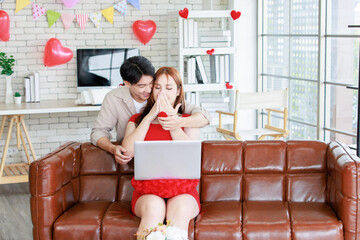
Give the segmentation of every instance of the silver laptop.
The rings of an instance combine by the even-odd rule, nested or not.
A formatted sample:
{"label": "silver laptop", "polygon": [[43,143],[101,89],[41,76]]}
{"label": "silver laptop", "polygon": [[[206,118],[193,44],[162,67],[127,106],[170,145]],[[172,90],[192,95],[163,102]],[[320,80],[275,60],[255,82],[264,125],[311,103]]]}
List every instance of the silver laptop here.
{"label": "silver laptop", "polygon": [[134,164],[134,178],[137,180],[162,179],[200,179],[201,163],[201,141],[135,141]]}

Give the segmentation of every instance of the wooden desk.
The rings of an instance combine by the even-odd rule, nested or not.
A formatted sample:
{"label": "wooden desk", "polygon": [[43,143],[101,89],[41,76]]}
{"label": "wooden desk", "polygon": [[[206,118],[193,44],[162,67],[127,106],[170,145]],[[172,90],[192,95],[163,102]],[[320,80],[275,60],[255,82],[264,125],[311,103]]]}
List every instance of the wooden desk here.
{"label": "wooden desk", "polygon": [[[1,160],[0,171],[0,184],[24,182],[28,182],[28,172],[31,161],[30,157],[21,128],[22,127],[34,162],[37,159],[25,124],[24,117],[25,114],[57,113],[66,112],[98,111],[99,111],[101,106],[83,105],[76,105],[74,100],[53,100],[51,101],[42,101],[38,103],[32,103],[12,104],[0,103],[0,116],[3,116],[0,127],[0,139],[6,124],[8,121],[8,130]],[[20,151],[22,143],[27,160],[27,163],[5,164],[10,138],[14,122],[16,126],[17,147]]]}

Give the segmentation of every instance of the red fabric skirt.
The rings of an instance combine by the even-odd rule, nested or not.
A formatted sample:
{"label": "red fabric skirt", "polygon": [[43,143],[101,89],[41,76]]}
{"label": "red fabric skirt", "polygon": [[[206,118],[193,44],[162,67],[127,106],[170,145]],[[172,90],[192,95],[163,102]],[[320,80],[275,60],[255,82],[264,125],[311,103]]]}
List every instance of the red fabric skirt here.
{"label": "red fabric skirt", "polygon": [[200,210],[200,204],[199,195],[196,189],[200,179],[168,179],[146,180],[135,180],[134,177],[131,181],[131,183],[134,188],[133,196],[132,201],[132,210],[135,215],[134,210],[136,202],[142,195],[148,194],[152,194],[167,199],[182,194],[188,194],[194,197],[197,202]]}

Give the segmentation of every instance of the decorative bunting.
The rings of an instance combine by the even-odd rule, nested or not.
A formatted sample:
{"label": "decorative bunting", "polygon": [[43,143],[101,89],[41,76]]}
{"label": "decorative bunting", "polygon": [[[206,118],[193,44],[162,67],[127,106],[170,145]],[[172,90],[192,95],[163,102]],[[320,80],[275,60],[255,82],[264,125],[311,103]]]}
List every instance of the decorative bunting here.
{"label": "decorative bunting", "polygon": [[102,14],[99,10],[99,12],[93,13],[89,15],[89,17],[96,27],[98,28],[100,27],[100,23]]}
{"label": "decorative bunting", "polygon": [[114,8],[113,6],[102,10],[101,11],[101,12],[108,21],[112,24],[113,24],[113,18]]}
{"label": "decorative bunting", "polygon": [[[96,27],[100,27],[101,18],[101,14],[104,15],[106,20],[113,24],[114,20],[114,9],[126,16],[127,5],[127,1],[128,2],[139,10],[140,8],[139,0],[123,0],[114,5],[113,6],[91,14],[79,14],[75,15],[71,14],[62,14],[45,8],[37,4],[30,2],[30,0],[16,0],[16,12],[20,11],[27,6],[32,3],[32,8],[33,20],[36,21],[40,17],[46,13],[49,27],[50,27],[61,17],[63,23],[65,28],[65,31],[68,30],[74,19],[75,18],[80,27],[84,32],[89,17]],[[65,5],[74,4],[71,6],[75,6],[79,0],[62,0]],[[0,0],[0,4],[1,2],[4,0]]]}
{"label": "decorative bunting", "polygon": [[61,14],[61,18],[65,28],[65,31],[68,30],[73,21],[75,17],[75,15],[71,14]]}
{"label": "decorative bunting", "polygon": [[50,28],[57,20],[58,20],[61,15],[62,14],[51,10],[48,10],[47,13],[48,24]]}
{"label": "decorative bunting", "polygon": [[84,32],[88,19],[88,14],[78,14],[80,15],[76,15],[76,20],[79,25]]}
{"label": "decorative bunting", "polygon": [[139,0],[127,0],[130,4],[134,6],[135,8],[140,9]]}
{"label": "decorative bunting", "polygon": [[127,4],[126,0],[124,0],[114,5],[114,8],[121,13],[121,14],[126,15],[126,12]]}
{"label": "decorative bunting", "polygon": [[28,0],[16,0],[16,11],[15,11],[16,13],[24,8],[30,4],[32,3]]}
{"label": "decorative bunting", "polygon": [[47,10],[43,7],[40,6],[36,4],[32,4],[32,6],[33,20],[35,21],[41,16],[45,14]]}

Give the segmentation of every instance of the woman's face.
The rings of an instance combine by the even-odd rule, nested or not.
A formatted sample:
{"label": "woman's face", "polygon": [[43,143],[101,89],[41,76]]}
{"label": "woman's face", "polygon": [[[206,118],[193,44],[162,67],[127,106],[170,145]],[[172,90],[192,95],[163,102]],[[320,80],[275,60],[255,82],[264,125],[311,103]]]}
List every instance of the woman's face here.
{"label": "woman's face", "polygon": [[172,106],[174,105],[176,98],[179,94],[180,91],[179,91],[175,81],[170,75],[161,74],[155,81],[154,84],[153,93],[155,102],[157,100],[160,93],[165,95],[169,100]]}

